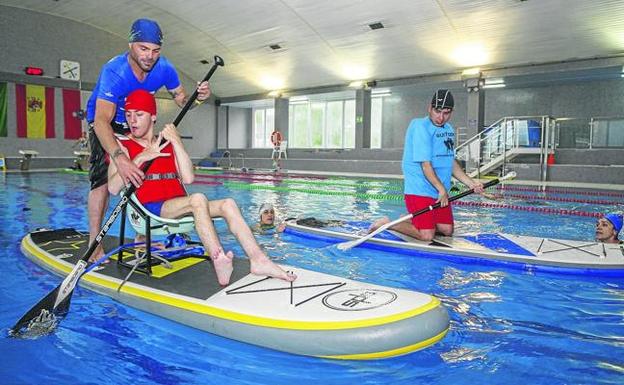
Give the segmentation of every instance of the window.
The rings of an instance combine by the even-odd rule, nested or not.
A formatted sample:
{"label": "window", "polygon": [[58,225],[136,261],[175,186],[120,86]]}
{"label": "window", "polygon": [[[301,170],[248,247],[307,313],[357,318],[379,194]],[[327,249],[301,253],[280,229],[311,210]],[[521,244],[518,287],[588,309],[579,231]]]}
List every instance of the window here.
{"label": "window", "polygon": [[344,107],[343,134],[343,138],[344,148],[355,148],[355,130],[356,126],[355,119],[356,111],[355,100],[351,100],[350,103],[345,102]]}
{"label": "window", "polygon": [[273,148],[270,138],[271,135],[274,130],[274,108],[258,108],[253,110],[253,148]]}
{"label": "window", "polygon": [[371,148],[381,148],[382,134],[382,114],[383,98],[379,97],[371,98]]}
{"label": "window", "polygon": [[289,147],[308,148],[355,148],[355,100],[339,100],[337,101],[318,101],[299,103],[291,103],[289,110]]}
{"label": "window", "polygon": [[328,102],[326,110],[327,117],[326,122],[326,137],[327,141],[325,147],[328,148],[343,148],[343,103],[342,101],[336,101],[334,102]]}

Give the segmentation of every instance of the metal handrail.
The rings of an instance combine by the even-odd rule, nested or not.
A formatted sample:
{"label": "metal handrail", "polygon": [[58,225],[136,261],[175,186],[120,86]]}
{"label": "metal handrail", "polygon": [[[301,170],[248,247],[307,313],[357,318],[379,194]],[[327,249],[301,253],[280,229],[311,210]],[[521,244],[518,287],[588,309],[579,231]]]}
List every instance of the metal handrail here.
{"label": "metal handrail", "polygon": [[217,162],[217,166],[222,168],[221,163],[225,158],[227,158],[228,162],[229,163],[227,168],[229,169],[232,168],[232,161],[231,159],[229,150],[225,150],[227,151],[224,151],[220,158]]}
{"label": "metal handrail", "polygon": [[[572,135],[577,134],[583,134],[587,135],[586,143],[581,147],[576,143],[571,147],[564,147],[566,148],[588,148],[586,149],[601,148],[605,146],[600,144],[601,139],[605,139],[601,136],[596,134],[597,127],[604,122],[618,122],[616,121],[624,122],[624,116],[614,115],[616,116],[604,116],[582,117],[561,117],[556,119],[557,126],[556,135],[556,144],[559,145],[559,144],[564,136],[567,141],[571,138],[575,138],[574,136],[570,136],[570,132],[566,131],[566,135],[561,135],[563,122],[574,121],[582,121],[587,123],[587,131],[574,131]],[[617,145],[608,145],[607,147],[623,148],[622,146]]]}
{"label": "metal handrail", "polygon": [[509,152],[520,147],[520,131],[517,125],[517,121],[532,120],[539,120],[541,129],[540,134],[540,177],[545,181],[547,169],[547,158],[556,140],[552,137],[555,132],[551,126],[554,120],[551,116],[513,116],[500,118],[482,131],[457,147],[456,152],[457,159],[465,162],[465,168],[467,173],[480,177],[483,169],[491,162],[499,162],[503,176],[506,172]]}

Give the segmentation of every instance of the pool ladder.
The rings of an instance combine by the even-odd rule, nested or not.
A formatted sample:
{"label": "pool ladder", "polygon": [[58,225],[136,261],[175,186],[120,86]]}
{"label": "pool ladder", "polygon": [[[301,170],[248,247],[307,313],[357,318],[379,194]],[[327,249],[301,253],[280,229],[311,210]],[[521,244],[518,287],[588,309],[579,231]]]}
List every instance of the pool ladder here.
{"label": "pool ladder", "polygon": [[[218,168],[219,167],[221,167],[224,169],[231,169],[232,167],[232,161],[230,156],[230,152],[227,150],[225,151],[224,151],[217,163]],[[221,162],[225,160],[227,157],[228,165],[227,167],[221,165]]]}

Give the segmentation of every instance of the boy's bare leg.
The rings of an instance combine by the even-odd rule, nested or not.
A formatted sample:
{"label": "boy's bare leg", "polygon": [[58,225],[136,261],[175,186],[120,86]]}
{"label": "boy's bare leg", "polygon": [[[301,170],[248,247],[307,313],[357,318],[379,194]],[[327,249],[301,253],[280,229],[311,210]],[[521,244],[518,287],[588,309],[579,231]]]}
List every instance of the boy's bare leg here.
{"label": "boy's bare leg", "polygon": [[[94,241],[102,226],[102,221],[108,207],[109,201],[109,194],[107,184],[105,184],[94,189],[90,190],[88,197],[88,210],[89,232],[89,244]],[[89,262],[95,262],[104,255],[104,250],[101,243],[99,244],[89,259]]]}

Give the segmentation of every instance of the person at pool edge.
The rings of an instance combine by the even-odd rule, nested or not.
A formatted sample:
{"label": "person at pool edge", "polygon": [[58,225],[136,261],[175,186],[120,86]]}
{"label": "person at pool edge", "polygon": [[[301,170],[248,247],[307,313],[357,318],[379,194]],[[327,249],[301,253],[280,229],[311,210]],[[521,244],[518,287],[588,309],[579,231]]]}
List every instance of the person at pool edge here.
{"label": "person at pool edge", "polygon": [[[131,26],[128,51],[113,58],[102,67],[98,80],[88,101],[86,119],[90,129],[89,140],[91,149],[89,175],[91,186],[88,198],[88,210],[90,241],[91,243],[100,230],[103,218],[109,203],[107,184],[107,164],[104,160],[106,153],[113,160],[124,183],[131,183],[139,187],[143,181],[144,174],[124,153],[115,140],[114,132],[124,134],[128,131],[123,110],[124,100],[131,91],[141,88],[154,93],[163,86],[167,89],[179,107],[183,107],[188,99],[175,68],[161,53],[163,34],[157,22],[149,19],[137,19]],[[209,82],[203,82],[197,86],[198,96],[194,107],[206,101],[210,95]],[[105,253],[100,244],[91,257],[90,262],[95,261]]]}
{"label": "person at pool edge", "polygon": [[618,239],[619,232],[621,231],[623,224],[623,218],[622,214],[613,213],[609,213],[598,219],[596,226],[596,238],[599,242],[617,244],[623,242]]}
{"label": "person at pool edge", "polygon": [[[451,175],[479,194],[484,192],[483,184],[468,177],[454,157],[455,131],[449,123],[454,107],[454,98],[449,90],[439,89],[434,94],[428,109],[428,116],[411,120],[407,129],[402,164],[404,176],[404,197],[407,210],[412,213],[439,202],[441,207],[412,218],[411,223],[402,222],[392,227],[391,229],[424,241],[431,241],[437,232],[450,237],[454,229],[454,222],[448,192],[451,186]],[[391,219],[384,217],[374,222],[369,230],[371,232],[388,223]]]}
{"label": "person at pool edge", "polygon": [[[118,143],[124,154],[139,167],[148,160],[156,159],[146,174],[144,183],[136,190],[136,195],[139,200],[151,213],[166,218],[176,218],[189,214],[193,215],[197,232],[203,245],[209,253],[215,269],[219,283],[224,286],[228,284],[233,270],[233,253],[224,251],[213,224],[211,217],[224,217],[230,230],[239,241],[251,261],[251,274],[269,276],[293,282],[297,276],[287,272],[270,260],[255,240],[250,228],[245,222],[235,201],[230,198],[209,201],[203,193],[186,194],[183,185],[192,183],[194,179],[193,164],[181,141],[180,137],[174,125],[167,123],[162,131],[155,137],[154,130],[157,114],[156,104],[154,96],[145,90],[135,90],[126,97],[125,114],[130,130],[130,137],[117,136]],[[111,194],[119,194],[125,184],[118,172],[116,164],[111,161],[108,171],[108,188]],[[167,140],[160,146],[161,139]]]}

